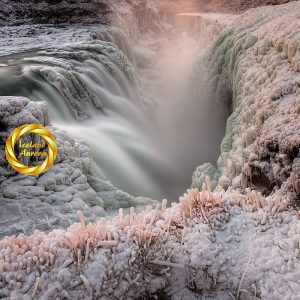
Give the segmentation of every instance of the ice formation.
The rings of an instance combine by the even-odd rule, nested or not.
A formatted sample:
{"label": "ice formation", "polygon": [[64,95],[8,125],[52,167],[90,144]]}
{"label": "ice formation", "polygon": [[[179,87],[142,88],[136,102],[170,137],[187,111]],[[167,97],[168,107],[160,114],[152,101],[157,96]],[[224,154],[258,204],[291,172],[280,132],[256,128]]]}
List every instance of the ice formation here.
{"label": "ice formation", "polygon": [[74,299],[92,298],[103,299],[139,299],[146,296],[156,299],[164,295],[176,299],[198,299],[201,295],[209,299],[297,299],[300,292],[299,275],[299,263],[300,222],[298,218],[285,211],[286,206],[249,189],[244,196],[231,189],[225,191],[220,187],[213,193],[208,176],[200,193],[198,189],[190,190],[168,209],[165,200],[154,209],[149,208],[137,214],[133,208],[126,215],[121,208],[119,214],[111,220],[103,218],[96,223],[87,223],[82,212],[78,212],[80,223],[73,224],[66,230],[55,230],[47,234],[37,231],[31,236],[20,235],[4,238],[0,243],[0,297],[14,299],[55,299],[59,298]]}
{"label": "ice formation", "polygon": [[[89,221],[93,221],[106,214],[105,210],[115,209],[122,207],[126,208],[137,205],[144,205],[152,201],[143,197],[135,198],[113,186],[101,173],[92,160],[90,150],[88,146],[69,137],[67,133],[51,125],[46,102],[34,102],[22,97],[0,97],[1,143],[0,150],[1,155],[0,168],[0,199],[1,203],[0,218],[0,237],[19,233],[30,234],[36,229],[46,231],[56,228],[65,228],[75,221],[77,210],[81,210]],[[9,133],[15,128],[25,123],[36,123],[41,124],[51,130],[55,136],[58,149],[58,155],[54,165],[49,172],[35,177],[18,174],[10,167],[5,159],[4,151],[5,143]]]}
{"label": "ice formation", "polygon": [[122,81],[122,75],[126,77],[133,86],[137,88],[138,84],[134,69],[128,59],[119,48],[112,43],[95,39],[94,41],[79,44],[75,46],[64,49],[60,49],[48,50],[39,52],[40,56],[28,58],[24,58],[23,61],[28,64],[27,71],[33,77],[37,75],[46,81],[50,85],[58,91],[66,102],[67,107],[70,108],[75,118],[81,120],[89,117],[88,108],[99,110],[103,107],[100,98],[94,95],[81,74],[80,69],[72,60],[83,62],[90,60],[97,62],[105,67],[106,71],[114,77],[117,77],[116,82]]}
{"label": "ice formation", "polygon": [[[284,199],[292,205],[299,205],[299,162],[300,156],[299,149],[300,145],[299,60],[299,39],[300,25],[298,21],[300,10],[300,2],[294,2],[280,7],[264,7],[251,10],[237,17],[217,39],[205,57],[205,64],[209,70],[210,81],[217,106],[219,101],[228,101],[232,106],[233,111],[227,122],[227,130],[221,146],[221,155],[218,161],[218,169],[214,176],[219,176],[219,183],[224,186],[231,185],[236,188],[252,187],[267,195],[271,194],[280,201]],[[195,172],[194,181],[203,182],[203,172]]]}

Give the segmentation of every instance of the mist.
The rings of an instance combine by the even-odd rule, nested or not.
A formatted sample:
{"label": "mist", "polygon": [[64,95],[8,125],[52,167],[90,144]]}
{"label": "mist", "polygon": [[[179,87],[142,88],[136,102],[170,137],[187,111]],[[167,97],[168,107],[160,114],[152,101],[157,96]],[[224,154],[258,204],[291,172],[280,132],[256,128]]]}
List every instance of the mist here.
{"label": "mist", "polygon": [[155,61],[148,70],[144,79],[146,83],[148,95],[157,103],[155,131],[153,142],[163,155],[173,167],[173,175],[171,179],[165,178],[161,181],[165,185],[163,197],[175,199],[191,185],[191,176],[196,167],[206,162],[210,162],[215,165],[220,153],[220,145],[225,133],[226,121],[228,117],[228,109],[225,103],[220,105],[215,102],[214,91],[209,89],[209,80],[207,76],[208,72],[203,65],[199,66],[203,52],[208,45],[202,44],[179,26],[171,35],[158,37],[159,48],[156,52]]}

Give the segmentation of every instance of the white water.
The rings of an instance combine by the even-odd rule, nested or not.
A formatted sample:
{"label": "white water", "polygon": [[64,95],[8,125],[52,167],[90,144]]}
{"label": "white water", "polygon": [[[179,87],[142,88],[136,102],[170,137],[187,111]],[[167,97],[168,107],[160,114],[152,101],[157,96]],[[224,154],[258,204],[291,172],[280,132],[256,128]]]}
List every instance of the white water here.
{"label": "white water", "polygon": [[[1,62],[9,65],[0,69],[0,94],[5,95],[13,94],[26,96],[33,100],[47,100],[50,106],[51,116],[54,124],[67,130],[70,135],[89,144],[92,150],[93,158],[107,178],[116,186],[136,196],[142,195],[158,199],[167,198],[172,202],[190,186],[192,173],[196,166],[207,161],[214,162],[219,154],[219,146],[224,133],[225,119],[224,114],[217,112],[213,102],[203,87],[195,93],[192,88],[192,78],[202,82],[203,74],[194,74],[194,68],[203,47],[199,42],[183,32],[175,30],[161,36],[145,35],[135,47],[135,57],[138,64],[137,71],[145,101],[128,80],[117,64],[112,64],[116,73],[112,76],[104,65],[92,59],[80,59],[73,57],[73,51],[69,50],[68,54],[58,55],[66,63],[70,64],[84,83],[84,87],[74,83],[73,73],[65,72],[64,68],[60,69],[52,62],[23,61],[22,58],[40,56],[37,52],[3,58]],[[87,116],[84,120],[78,120],[70,107],[77,103]],[[47,73],[47,83],[40,72],[42,66],[55,70],[55,80]],[[83,104],[84,98],[90,99],[93,94],[102,104],[103,110],[95,109],[95,104],[88,100]],[[71,103],[65,91],[72,93]],[[51,53],[46,57],[54,57]],[[88,94],[82,92],[85,88]]]}

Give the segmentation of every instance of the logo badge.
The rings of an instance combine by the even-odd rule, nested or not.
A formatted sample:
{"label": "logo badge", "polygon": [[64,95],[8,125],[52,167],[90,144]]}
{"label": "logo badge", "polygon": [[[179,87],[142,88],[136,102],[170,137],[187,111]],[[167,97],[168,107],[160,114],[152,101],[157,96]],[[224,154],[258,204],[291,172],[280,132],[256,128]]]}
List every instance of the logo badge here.
{"label": "logo badge", "polygon": [[[5,150],[6,158],[9,163],[13,169],[22,174],[34,176],[42,173],[47,171],[54,163],[57,153],[57,146],[55,142],[55,138],[53,134],[46,128],[39,124],[24,124],[14,129],[14,130],[9,136],[6,142],[6,146]],[[22,164],[18,159],[22,157],[26,158],[35,157],[40,157],[45,158],[43,162],[39,164],[34,166],[30,166]],[[25,134],[36,134],[42,138],[44,138],[42,142],[35,143],[31,142],[25,142],[19,138]],[[17,156],[15,149],[16,144],[19,149],[19,153]],[[45,150],[46,146],[48,149],[48,154]]]}

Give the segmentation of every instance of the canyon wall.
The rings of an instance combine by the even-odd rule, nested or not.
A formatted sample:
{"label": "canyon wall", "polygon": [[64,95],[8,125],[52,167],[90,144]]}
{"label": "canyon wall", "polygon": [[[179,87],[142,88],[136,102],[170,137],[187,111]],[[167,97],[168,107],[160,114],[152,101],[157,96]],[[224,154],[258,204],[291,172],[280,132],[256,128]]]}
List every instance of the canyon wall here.
{"label": "canyon wall", "polygon": [[[274,5],[278,5],[286,3],[291,2],[290,0],[253,0],[249,1],[241,0],[213,0],[209,1],[205,1],[208,2],[204,7],[209,10],[215,11],[226,12],[233,12],[238,13],[243,12],[251,8],[253,8],[261,6]],[[201,1],[200,2],[202,5]]]}
{"label": "canyon wall", "polygon": [[60,0],[56,0],[36,1],[37,0],[23,1],[5,0],[1,2],[0,13],[0,25],[13,25],[36,24],[43,24],[80,23],[84,24],[97,23],[108,24],[110,21],[110,17],[113,11],[113,9],[109,2],[105,0],[94,1],[76,0],[68,0],[64,1]]}
{"label": "canyon wall", "polygon": [[209,50],[205,60],[201,59],[199,65],[199,73],[204,64],[209,70],[209,81],[206,85],[212,89],[213,99],[216,104],[226,101],[231,106],[232,112],[227,122],[226,134],[221,146],[221,155],[218,161],[218,171],[213,172],[213,167],[201,166],[194,174],[194,186],[201,186],[201,175],[204,169],[223,186],[232,186],[236,188],[252,187],[267,195],[286,201],[292,206],[299,206],[299,163],[300,129],[299,79],[300,48],[299,44],[300,24],[298,20],[300,11],[300,2],[294,2],[283,6],[269,7],[264,7],[249,11],[236,18],[229,28],[222,32]]}
{"label": "canyon wall", "polygon": [[214,12],[237,13],[241,13],[249,9],[261,6],[278,5],[287,3],[296,0],[186,0],[176,0],[174,1],[161,1],[161,5],[164,10],[172,11],[181,13],[184,12],[188,13],[189,12],[196,12],[194,11],[203,12]]}

